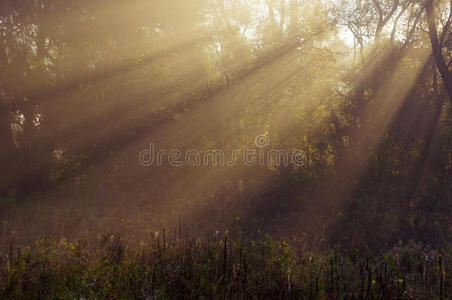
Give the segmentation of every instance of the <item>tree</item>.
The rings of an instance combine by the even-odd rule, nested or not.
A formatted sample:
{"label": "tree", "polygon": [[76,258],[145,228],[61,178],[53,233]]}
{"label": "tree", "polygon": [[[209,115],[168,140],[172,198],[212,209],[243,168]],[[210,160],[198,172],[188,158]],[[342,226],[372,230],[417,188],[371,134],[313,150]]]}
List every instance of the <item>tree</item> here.
{"label": "tree", "polygon": [[450,1],[449,11],[450,11],[448,19],[443,28],[443,32],[439,38],[436,24],[437,20],[435,12],[437,8],[437,1],[431,0],[424,0],[423,3],[426,13],[428,28],[428,33],[430,40],[434,59],[443,80],[444,87],[445,87],[449,96],[449,100],[452,105],[452,73],[449,69],[448,65],[445,60],[442,49],[443,49],[443,45],[451,24],[452,20],[452,1]]}

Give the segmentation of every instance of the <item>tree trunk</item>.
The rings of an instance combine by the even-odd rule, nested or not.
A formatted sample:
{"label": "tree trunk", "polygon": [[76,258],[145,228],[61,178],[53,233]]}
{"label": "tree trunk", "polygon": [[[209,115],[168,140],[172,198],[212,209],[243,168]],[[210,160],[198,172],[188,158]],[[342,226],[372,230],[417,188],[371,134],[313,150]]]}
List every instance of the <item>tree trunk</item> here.
{"label": "tree trunk", "polygon": [[286,13],[285,0],[281,0],[280,6],[281,12],[280,22],[279,26],[280,28],[280,32],[283,32],[285,22],[286,18]]}
{"label": "tree trunk", "polygon": [[425,4],[430,41],[431,41],[432,51],[434,59],[443,80],[443,83],[447,91],[449,97],[449,101],[450,101],[452,105],[452,75],[448,68],[448,67],[442,54],[441,46],[439,40],[435,21],[434,2],[433,0],[427,0]]}

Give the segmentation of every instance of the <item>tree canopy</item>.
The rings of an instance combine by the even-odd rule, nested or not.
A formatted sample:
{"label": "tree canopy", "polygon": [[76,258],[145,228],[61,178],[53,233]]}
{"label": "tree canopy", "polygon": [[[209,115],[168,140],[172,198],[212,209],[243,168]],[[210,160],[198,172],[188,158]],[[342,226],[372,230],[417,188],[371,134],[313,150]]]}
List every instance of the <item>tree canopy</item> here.
{"label": "tree canopy", "polygon": [[163,226],[174,227],[179,223],[190,224],[189,230],[198,234],[237,227],[251,237],[261,231],[281,237],[300,247],[326,248],[337,244],[375,251],[389,247],[404,239],[440,245],[452,240],[452,109],[452,1],[438,0],[132,0],[2,0],[0,10],[0,217],[26,241],[42,235],[80,237],[96,236],[100,231],[119,232],[133,240]]}

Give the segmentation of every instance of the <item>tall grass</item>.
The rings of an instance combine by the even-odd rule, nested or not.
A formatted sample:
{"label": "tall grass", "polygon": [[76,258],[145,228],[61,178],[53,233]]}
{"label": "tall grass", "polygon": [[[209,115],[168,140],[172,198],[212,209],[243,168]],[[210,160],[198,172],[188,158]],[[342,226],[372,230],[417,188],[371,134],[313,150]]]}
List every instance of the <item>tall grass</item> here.
{"label": "tall grass", "polygon": [[11,238],[9,245],[3,249],[0,258],[0,298],[11,299],[172,299],[176,298],[217,299],[411,299],[446,299],[452,288],[449,275],[452,267],[452,249],[437,250],[412,242],[405,245],[400,244],[379,257],[369,258],[356,251],[331,250],[321,253],[306,252],[297,254],[285,241],[276,241],[268,236],[259,240],[250,240],[228,233],[209,235],[197,239],[184,237],[179,233],[168,234],[164,231],[160,234],[153,234],[135,246],[127,246],[120,237],[113,235],[100,235],[96,241],[75,241],[40,239],[33,246],[21,247]]}

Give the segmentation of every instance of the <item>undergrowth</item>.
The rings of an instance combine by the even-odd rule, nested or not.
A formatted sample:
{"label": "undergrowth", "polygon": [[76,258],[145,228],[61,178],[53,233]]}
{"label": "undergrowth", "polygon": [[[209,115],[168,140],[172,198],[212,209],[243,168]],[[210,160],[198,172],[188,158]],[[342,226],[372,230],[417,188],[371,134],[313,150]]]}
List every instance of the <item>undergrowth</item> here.
{"label": "undergrowth", "polygon": [[357,251],[341,251],[337,249],[319,253],[310,252],[296,253],[285,241],[276,241],[268,236],[259,240],[251,240],[233,236],[227,232],[197,239],[185,239],[175,234],[170,237],[163,235],[153,234],[135,246],[127,246],[120,237],[113,235],[102,235],[95,241],[76,241],[41,239],[31,246],[19,247],[12,239],[9,246],[5,247],[0,256],[0,297],[6,299],[172,299],[177,298],[192,299],[336,299],[446,299],[452,288],[449,276],[452,266],[451,249],[434,249],[417,243],[400,244],[378,257],[369,258]]}

